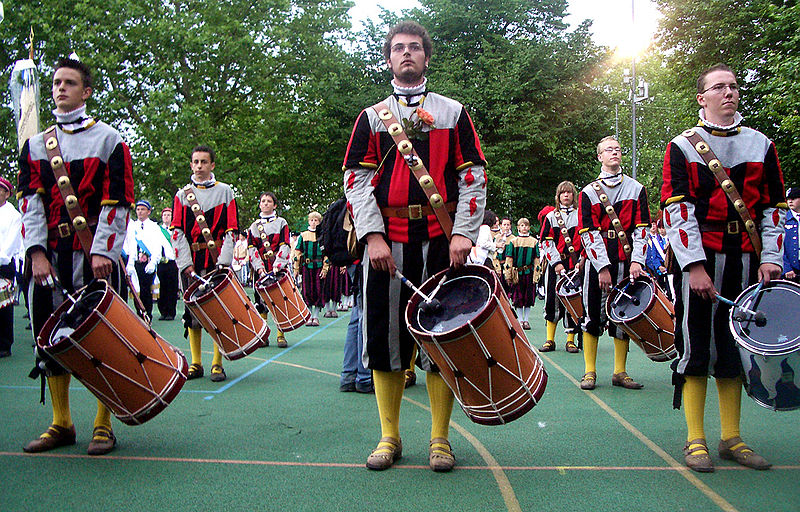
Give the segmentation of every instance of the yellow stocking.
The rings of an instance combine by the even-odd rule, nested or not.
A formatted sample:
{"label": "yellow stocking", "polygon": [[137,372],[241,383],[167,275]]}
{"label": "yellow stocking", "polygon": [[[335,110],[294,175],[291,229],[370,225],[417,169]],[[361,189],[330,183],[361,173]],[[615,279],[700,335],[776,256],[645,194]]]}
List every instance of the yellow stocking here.
{"label": "yellow stocking", "polygon": [[574,343],[575,337],[575,333],[573,332],[569,333],[567,333],[567,342],[571,342]]}
{"label": "yellow stocking", "polygon": [[554,341],[557,325],[555,322],[547,321],[546,322],[546,341]]}
{"label": "yellow stocking", "polygon": [[50,393],[51,401],[53,412],[53,424],[62,427],[68,428],[73,425],[70,408],[69,395],[69,385],[71,377],[69,374],[47,377],[47,381]]}
{"label": "yellow stocking", "polygon": [[222,363],[222,356],[220,351],[219,348],[216,343],[213,343],[213,350],[212,367],[215,365],[221,365]]}
{"label": "yellow stocking", "polygon": [[687,427],[687,441],[695,440],[699,438],[705,439],[704,428],[704,412],[707,384],[707,377],[703,376],[685,376],[685,381],[682,392],[684,409]]}
{"label": "yellow stocking", "polygon": [[94,423],[94,427],[104,427],[111,431],[111,415],[110,411],[103,403],[98,400],[98,405],[96,417]]}
{"label": "yellow stocking", "polygon": [[585,373],[592,372],[596,372],[596,362],[598,346],[598,337],[584,332],[583,339],[583,349],[585,364]]}
{"label": "yellow stocking", "polygon": [[399,426],[400,407],[402,400],[405,380],[403,372],[389,372],[373,370],[373,380],[381,426],[382,437],[391,437],[395,439],[400,439]]}
{"label": "yellow stocking", "polygon": [[431,407],[432,424],[431,427],[431,439],[440,438],[448,439],[449,431],[449,423],[452,411],[454,400],[454,395],[442,377],[436,372],[426,372],[426,385]]}
{"label": "yellow stocking", "polygon": [[202,330],[199,328],[188,328],[188,334],[191,352],[191,364],[196,364],[201,365],[202,363],[201,340]]}
{"label": "yellow stocking", "polygon": [[627,355],[629,347],[629,342],[625,340],[617,338],[614,338],[614,373],[616,374],[621,373],[626,371],[626,367]]}
{"label": "yellow stocking", "polygon": [[721,428],[721,439],[726,440],[740,436],[740,426],[741,398],[742,384],[740,378],[715,378],[718,392]]}

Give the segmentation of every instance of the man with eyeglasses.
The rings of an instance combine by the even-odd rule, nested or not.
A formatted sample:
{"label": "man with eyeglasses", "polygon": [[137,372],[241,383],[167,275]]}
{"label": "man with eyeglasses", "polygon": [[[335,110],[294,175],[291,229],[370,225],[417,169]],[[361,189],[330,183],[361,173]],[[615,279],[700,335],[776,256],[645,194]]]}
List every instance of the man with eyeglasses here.
{"label": "man with eyeglasses", "polygon": [[[698,78],[696,99],[700,107],[698,125],[669,142],[664,160],[661,202],[667,232],[675,259],[676,320],[675,343],[680,357],[672,363],[676,388],[673,406],[679,409],[682,395],[688,432],[684,446],[685,464],[697,472],[712,472],[714,468],[705,438],[703,422],[708,375],[714,375],[719,397],[721,436],[718,452],[721,457],[755,469],[768,469],[770,464],[746,445],[739,436],[742,378],[742,364],[728,325],[729,307],[716,300],[717,293],[730,299],[736,298],[746,286],[757,281],[766,282],[781,276],[783,229],[786,204],[782,174],[774,144],[758,131],[742,126],[742,116],[737,112],[740,91],[733,71],[722,63],[704,71]],[[742,199],[729,196],[733,187]],[[759,238],[763,249],[758,253]],[[700,141],[689,141],[699,135]]]}
{"label": "man with eyeglasses", "polygon": [[[590,390],[595,388],[597,379],[596,362],[599,337],[606,327],[614,342],[614,371],[612,375],[612,385],[630,389],[640,389],[644,387],[629,377],[626,370],[629,336],[615,324],[608,321],[605,312],[605,306],[607,295],[613,286],[625,278],[635,279],[644,273],[647,229],[651,223],[646,190],[637,180],[623,174],[621,167],[621,146],[613,136],[606,136],[597,144],[597,158],[601,165],[601,171],[597,179],[584,187],[579,196],[578,209],[578,230],[589,262],[584,273],[583,284],[583,294],[584,318],[582,324],[585,371],[580,384],[581,389]],[[613,215],[607,208],[613,208]]]}
{"label": "man with eyeglasses", "polygon": [[[361,241],[367,244],[363,262],[364,364],[373,371],[373,379],[383,437],[366,461],[367,468],[375,470],[387,470],[403,454],[398,424],[405,381],[403,370],[410,367],[414,344],[404,320],[404,310],[412,293],[394,276],[397,269],[412,282],[419,284],[435,273],[450,266],[458,267],[464,264],[483,221],[486,192],[485,160],[472,121],[463,106],[454,100],[428,91],[425,76],[432,50],[431,39],[425,28],[415,22],[404,21],[392,28],[386,37],[382,53],[393,76],[393,93],[378,106],[364,109],[356,121],[344,160],[344,188],[352,209],[356,231]],[[423,350],[417,362],[427,373],[426,382],[431,405],[432,421],[429,464],[434,471],[450,471],[456,462],[447,436],[454,396]],[[400,152],[381,117],[404,131],[428,172],[429,178],[417,178],[410,169],[408,160]],[[425,183],[427,191],[433,183],[441,197],[429,199],[420,183]],[[452,237],[449,243],[443,225],[450,224]]]}

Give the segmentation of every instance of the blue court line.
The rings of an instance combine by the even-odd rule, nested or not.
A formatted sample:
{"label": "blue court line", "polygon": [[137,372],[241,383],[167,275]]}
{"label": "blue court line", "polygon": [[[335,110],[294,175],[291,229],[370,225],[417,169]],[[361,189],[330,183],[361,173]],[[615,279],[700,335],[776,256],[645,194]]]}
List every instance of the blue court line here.
{"label": "blue court line", "polygon": [[[341,316],[332,322],[321,327],[305,338],[300,341],[293,344],[267,360],[224,385],[215,390],[194,390],[182,389],[179,393],[200,393],[209,395],[217,395],[227,390],[242,380],[263,368],[268,364],[298,347],[313,338],[318,334],[345,318],[350,317]],[[13,385],[0,385],[0,389],[19,390],[31,390],[40,391],[40,385],[27,386]],[[89,391],[83,385],[70,386],[70,392],[75,391]]]}

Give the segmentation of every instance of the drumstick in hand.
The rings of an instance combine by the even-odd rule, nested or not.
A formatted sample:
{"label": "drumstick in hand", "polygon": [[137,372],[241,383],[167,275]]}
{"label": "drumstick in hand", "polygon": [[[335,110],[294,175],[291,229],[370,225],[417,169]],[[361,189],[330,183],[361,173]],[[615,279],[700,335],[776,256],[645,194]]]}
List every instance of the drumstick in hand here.
{"label": "drumstick in hand", "polygon": [[[766,325],[766,318],[765,314],[761,311],[754,311],[750,309],[740,305],[716,293],[716,298],[722,302],[728,305],[752,316],[755,321],[757,327],[762,327]],[[745,319],[739,318],[738,320],[741,321]]]}
{"label": "drumstick in hand", "polygon": [[424,313],[436,313],[442,309],[441,303],[436,299],[429,297],[422,292],[401,273],[397,270],[395,270],[395,276],[399,278],[403,284],[407,286],[422,297],[424,300],[419,307]]}

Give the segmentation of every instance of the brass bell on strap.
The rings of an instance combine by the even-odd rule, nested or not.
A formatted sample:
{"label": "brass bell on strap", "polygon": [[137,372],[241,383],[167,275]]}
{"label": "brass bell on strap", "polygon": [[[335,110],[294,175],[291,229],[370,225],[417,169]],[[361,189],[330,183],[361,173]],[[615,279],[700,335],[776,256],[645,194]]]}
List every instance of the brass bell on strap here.
{"label": "brass bell on strap", "polygon": [[722,166],[721,162],[717,159],[712,159],[708,164],[710,169],[715,172],[721,169],[723,167]]}
{"label": "brass bell on strap", "polygon": [[187,200],[190,201],[190,202],[195,200],[196,199],[196,195],[195,194],[190,192],[186,197]]}
{"label": "brass bell on strap", "polygon": [[383,120],[388,120],[392,118],[392,113],[387,109],[382,109],[378,114],[380,119]]}
{"label": "brass bell on strap", "polygon": [[402,140],[398,145],[398,149],[401,154],[406,155],[411,153],[413,149],[413,146],[410,141],[406,140]]}
{"label": "brass bell on strap", "polygon": [[388,127],[388,131],[390,135],[394,137],[395,136],[399,135],[403,131],[401,125],[398,123],[393,123]]}
{"label": "brass bell on strap", "polygon": [[695,148],[698,153],[702,155],[707,153],[710,149],[708,145],[705,141],[701,141],[701,142],[696,143]]}
{"label": "brass bell on strap", "polygon": [[599,197],[602,203],[608,201],[608,196],[605,194],[601,194]]}
{"label": "brass bell on strap", "polygon": [[632,250],[630,245],[626,244],[623,247],[623,251],[628,254],[630,254]]}
{"label": "brass bell on strap", "polygon": [[612,223],[616,229],[620,229],[622,225],[622,224],[619,218],[615,218],[612,222]]}
{"label": "brass bell on strap", "polygon": [[419,182],[423,189],[429,189],[434,186],[434,182],[433,178],[429,175],[425,174],[427,175],[423,176],[419,179]]}
{"label": "brass bell on strap", "polygon": [[442,197],[438,194],[433,194],[430,198],[429,200],[431,205],[434,209],[439,208],[444,204]]}
{"label": "brass bell on strap", "polygon": [[200,224],[205,223],[206,220],[204,215],[200,215],[196,217],[196,221]]}
{"label": "brass bell on strap", "polygon": [[737,199],[734,203],[735,208],[739,211],[743,211],[746,207],[744,201],[741,199]]}
{"label": "brass bell on strap", "polygon": [[200,211],[201,209],[200,205],[196,203],[191,206],[192,211],[195,212],[195,213]]}
{"label": "brass bell on strap", "polygon": [[203,228],[201,232],[204,237],[210,237],[211,232],[209,228]]}
{"label": "brass bell on strap", "polygon": [[748,232],[754,232],[756,227],[754,222],[751,218],[745,222],[745,228],[746,228]]}
{"label": "brass bell on strap", "polygon": [[693,128],[689,128],[691,129],[688,129],[683,132],[682,133],[683,136],[687,138],[692,136],[695,132]]}
{"label": "brass bell on strap", "polygon": [[65,176],[62,176],[58,178],[58,187],[62,189],[70,185],[70,181],[69,177]]}
{"label": "brass bell on strap", "polygon": [[82,216],[78,216],[73,219],[73,225],[77,232],[85,229],[89,226],[88,225],[85,218]]}
{"label": "brass bell on strap", "polygon": [[51,168],[53,169],[57,169],[63,166],[63,159],[59,156],[54,156],[50,161]]}
{"label": "brass bell on strap", "polygon": [[213,240],[211,240],[207,242],[207,246],[209,249],[213,249],[216,248],[216,242]]}
{"label": "brass bell on strap", "polygon": [[45,145],[48,150],[52,150],[56,148],[58,145],[57,137],[53,136],[51,137],[50,137],[46,140]]}
{"label": "brass bell on strap", "polygon": [[721,187],[722,187],[724,191],[729,192],[735,187],[730,179],[726,179],[721,183]]}
{"label": "brass bell on strap", "polygon": [[605,209],[608,214],[610,215],[614,213],[614,209],[612,205],[608,205]]}
{"label": "brass bell on strap", "polygon": [[72,209],[76,207],[78,203],[77,197],[74,195],[68,195],[65,199],[65,204],[68,209]]}

